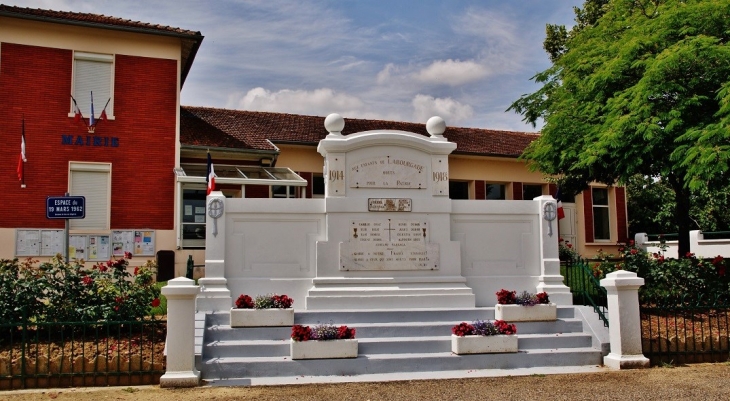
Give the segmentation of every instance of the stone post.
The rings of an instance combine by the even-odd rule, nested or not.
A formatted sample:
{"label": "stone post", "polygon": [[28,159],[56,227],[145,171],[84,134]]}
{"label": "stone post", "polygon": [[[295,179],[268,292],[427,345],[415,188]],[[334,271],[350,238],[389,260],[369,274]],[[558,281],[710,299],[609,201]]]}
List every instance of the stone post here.
{"label": "stone post", "polygon": [[607,275],[600,283],[607,290],[610,345],[610,354],[604,357],[604,364],[610,368],[617,369],[648,368],[651,362],[642,354],[641,325],[639,309],[638,290],[644,283],[644,279],[637,276],[636,273],[620,270]]}
{"label": "stone post", "polygon": [[196,307],[198,311],[229,311],[232,306],[232,299],[230,291],[227,286],[227,280],[225,276],[225,261],[226,215],[225,211],[226,203],[225,197],[221,191],[214,191],[207,197],[206,206],[206,240],[205,263],[205,277],[198,280],[201,290],[197,300]]}
{"label": "stone post", "polygon": [[179,277],[168,281],[167,285],[160,290],[167,299],[167,333],[166,344],[167,364],[166,373],[160,377],[160,387],[194,387],[199,385],[200,374],[195,368],[194,342],[195,328],[195,299],[200,287],[194,285],[194,281],[183,277]]}
{"label": "stone post", "polygon": [[563,283],[564,279],[560,272],[560,264],[558,246],[558,229],[557,204],[554,198],[548,195],[544,195],[532,199],[539,205],[538,232],[540,251],[541,274],[536,290],[539,292],[547,292],[550,300],[558,305],[572,305],[572,295],[569,288]]}

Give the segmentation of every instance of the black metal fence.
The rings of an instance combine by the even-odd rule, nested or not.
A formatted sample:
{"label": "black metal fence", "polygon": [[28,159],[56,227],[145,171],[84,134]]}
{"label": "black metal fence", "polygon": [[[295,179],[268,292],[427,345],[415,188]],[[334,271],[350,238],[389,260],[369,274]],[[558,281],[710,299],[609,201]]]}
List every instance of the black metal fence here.
{"label": "black metal fence", "polygon": [[594,275],[586,260],[579,258],[561,261],[561,273],[564,278],[564,284],[570,288],[573,298],[573,304],[591,306],[603,322],[605,326],[609,325],[607,304],[607,294],[605,288],[601,287],[599,282]]}
{"label": "black metal fence", "polygon": [[167,327],[166,320],[151,319],[140,321],[36,323],[30,321],[20,322],[5,322],[0,324],[0,390],[12,389],[62,387],[157,384],[161,375],[165,373],[165,360],[163,353]]}
{"label": "black metal fence", "polygon": [[650,360],[652,365],[715,362],[725,362],[730,360],[730,335],[728,331],[730,320],[730,304],[727,297],[718,297],[711,299],[693,296],[688,296],[679,300],[666,300],[650,305],[642,305],[640,309],[642,328],[642,352]]}

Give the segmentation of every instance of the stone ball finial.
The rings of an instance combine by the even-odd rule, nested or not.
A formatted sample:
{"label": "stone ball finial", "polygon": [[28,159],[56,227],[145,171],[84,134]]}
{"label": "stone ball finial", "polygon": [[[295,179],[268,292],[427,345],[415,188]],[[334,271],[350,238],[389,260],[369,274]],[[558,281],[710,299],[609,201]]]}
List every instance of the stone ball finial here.
{"label": "stone ball finial", "polygon": [[345,124],[344,118],[338,114],[332,113],[325,118],[324,125],[326,129],[330,134],[339,135],[344,128]]}
{"label": "stone ball finial", "polygon": [[429,119],[426,124],[426,128],[428,133],[433,137],[437,137],[441,136],[445,132],[446,124],[444,120],[441,117],[435,116]]}

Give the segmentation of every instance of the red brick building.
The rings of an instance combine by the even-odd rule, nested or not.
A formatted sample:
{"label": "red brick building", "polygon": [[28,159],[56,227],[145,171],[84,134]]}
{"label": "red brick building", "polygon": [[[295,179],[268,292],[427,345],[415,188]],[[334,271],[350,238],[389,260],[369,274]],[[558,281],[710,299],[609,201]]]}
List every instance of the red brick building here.
{"label": "red brick building", "polygon": [[[5,145],[0,150],[0,159],[5,160],[0,175],[0,187],[6,207],[0,212],[0,240],[4,245],[0,257],[47,256],[58,251],[58,231],[64,228],[64,219],[48,219],[46,215],[47,196],[81,195],[86,197],[86,218],[70,220],[72,246],[85,244],[87,249],[78,255],[87,259],[105,260],[131,245],[141,255],[154,256],[155,242],[175,235],[175,184],[171,173],[178,163],[179,107],[180,91],[203,38],[199,32],[148,24],[98,15],[31,9],[0,5],[0,134]],[[22,183],[17,173],[23,131],[25,138],[26,159]],[[95,124],[91,130],[92,92]],[[76,117],[77,110],[84,116],[80,122]],[[101,119],[103,110],[107,118]]]}

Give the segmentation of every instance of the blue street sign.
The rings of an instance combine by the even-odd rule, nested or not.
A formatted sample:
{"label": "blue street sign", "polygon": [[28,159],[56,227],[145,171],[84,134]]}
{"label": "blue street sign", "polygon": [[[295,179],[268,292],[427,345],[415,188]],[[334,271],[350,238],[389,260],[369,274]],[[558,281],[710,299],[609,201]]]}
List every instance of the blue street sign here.
{"label": "blue street sign", "polygon": [[48,219],[81,219],[85,218],[85,196],[64,196],[60,197],[47,197],[47,207],[46,211]]}

